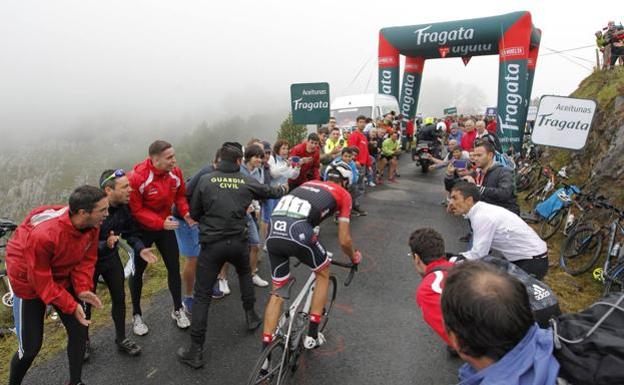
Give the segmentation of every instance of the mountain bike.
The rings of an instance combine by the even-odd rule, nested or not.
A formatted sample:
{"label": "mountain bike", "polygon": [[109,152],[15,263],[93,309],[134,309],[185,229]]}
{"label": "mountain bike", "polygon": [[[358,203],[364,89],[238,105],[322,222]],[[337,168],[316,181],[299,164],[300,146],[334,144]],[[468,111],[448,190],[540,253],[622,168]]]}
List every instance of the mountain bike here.
{"label": "mountain bike", "polygon": [[[312,301],[316,278],[312,272],[299,293],[293,301],[287,305],[287,309],[280,317],[273,341],[265,348],[256,363],[247,383],[251,385],[267,385],[271,384],[280,385],[290,382],[298,367],[299,358],[304,350],[302,341],[307,334],[307,328],[309,320],[309,313]],[[322,332],[326,326],[337,295],[337,280],[334,275],[330,275],[327,300],[319,326],[319,331]],[[330,264],[350,269],[349,274],[344,284],[349,286],[357,269],[357,265],[332,260]],[[292,286],[295,281],[292,277],[288,284],[272,293],[288,300]],[[263,367],[268,362],[268,367]]]}
{"label": "mountain bike", "polygon": [[604,265],[593,270],[593,277],[604,283],[606,292],[624,289],[624,254],[621,249],[621,240],[624,235],[624,227],[621,222],[624,218],[624,212],[606,202],[602,202],[598,205],[607,209],[611,212],[609,223],[596,228],[585,226],[577,228],[565,241],[560,256],[560,266],[571,275],[579,275],[591,269],[599,259],[603,246],[604,241],[608,240]]}
{"label": "mountain bike", "polygon": [[563,166],[559,171],[555,173],[548,167],[544,167],[542,171],[542,175],[547,179],[544,182],[540,183],[538,187],[529,193],[524,197],[525,201],[530,202],[534,207],[538,202],[543,202],[556,187],[560,181],[569,179],[566,169],[567,167]]}

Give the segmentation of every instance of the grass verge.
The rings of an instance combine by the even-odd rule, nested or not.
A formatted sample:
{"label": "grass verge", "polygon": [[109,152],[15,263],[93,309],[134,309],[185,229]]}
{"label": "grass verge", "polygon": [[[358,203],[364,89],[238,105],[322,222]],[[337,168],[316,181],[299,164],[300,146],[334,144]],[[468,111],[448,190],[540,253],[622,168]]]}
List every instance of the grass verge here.
{"label": "grass verge", "polygon": [[[40,352],[34,362],[34,366],[53,356],[66,348],[66,333],[60,320],[53,321],[46,317],[44,332],[44,341]],[[148,267],[145,273],[142,297],[142,309],[149,307],[152,296],[167,286],[167,272],[161,257],[158,262]],[[97,289],[97,293],[104,305],[102,309],[92,311],[92,324],[90,328],[90,335],[100,328],[111,324],[111,318],[110,314],[111,304],[109,293],[105,285],[100,284]],[[0,383],[8,383],[9,363],[17,348],[17,340],[15,335],[0,339],[0,376]],[[12,314],[11,310],[3,307],[0,314],[0,327],[13,326]],[[126,284],[126,301],[127,315],[132,314],[130,295]]]}

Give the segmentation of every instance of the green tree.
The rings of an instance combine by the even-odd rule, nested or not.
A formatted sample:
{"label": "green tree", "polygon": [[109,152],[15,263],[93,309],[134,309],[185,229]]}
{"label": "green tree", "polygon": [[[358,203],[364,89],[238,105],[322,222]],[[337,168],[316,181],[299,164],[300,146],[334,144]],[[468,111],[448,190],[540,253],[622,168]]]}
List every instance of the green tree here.
{"label": "green tree", "polygon": [[305,139],[307,133],[307,129],[305,125],[297,125],[293,124],[292,114],[290,112],[285,120],[281,123],[279,131],[277,135],[278,139],[285,139],[290,143],[291,147],[301,142]]}

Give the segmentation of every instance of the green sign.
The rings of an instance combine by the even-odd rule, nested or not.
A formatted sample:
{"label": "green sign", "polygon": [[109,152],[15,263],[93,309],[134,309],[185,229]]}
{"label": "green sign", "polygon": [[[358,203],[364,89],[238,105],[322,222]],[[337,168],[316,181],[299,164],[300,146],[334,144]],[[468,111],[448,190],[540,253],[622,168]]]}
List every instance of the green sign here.
{"label": "green sign", "polygon": [[455,107],[444,108],[444,114],[445,116],[457,114],[457,108]]}
{"label": "green sign", "polygon": [[330,115],[330,101],[329,84],[324,82],[322,83],[305,83],[291,84],[291,106],[293,121],[294,124],[325,124],[329,121]]}

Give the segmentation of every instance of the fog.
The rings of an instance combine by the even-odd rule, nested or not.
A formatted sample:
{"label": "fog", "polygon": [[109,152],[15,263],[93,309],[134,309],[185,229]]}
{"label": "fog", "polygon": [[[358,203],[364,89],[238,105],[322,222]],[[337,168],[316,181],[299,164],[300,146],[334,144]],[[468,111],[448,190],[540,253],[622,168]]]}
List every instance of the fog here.
{"label": "fog", "polygon": [[[387,26],[416,24],[494,15],[520,10],[531,10],[535,25],[543,30],[541,55],[556,50],[593,45],[593,33],[614,17],[606,6],[573,8],[566,2],[523,1],[511,6],[494,1],[420,2],[390,1],[378,2],[338,1],[231,1],[225,2],[185,1],[1,0],[0,7],[0,128],[3,148],[18,142],[45,144],[48,140],[79,132],[88,135],[107,135],[112,132],[168,133],[175,138],[205,121],[214,122],[234,116],[247,118],[255,114],[272,115],[276,129],[289,109],[289,84],[296,82],[328,81],[333,97],[352,93],[375,92],[377,88],[377,38],[379,29]],[[498,57],[474,57],[467,67],[458,59],[427,61],[418,110],[428,115],[441,115],[441,109],[464,101],[466,109],[496,104]],[[543,94],[569,94],[590,71],[596,55],[591,47],[562,55],[545,55],[538,60],[533,97]]]}

